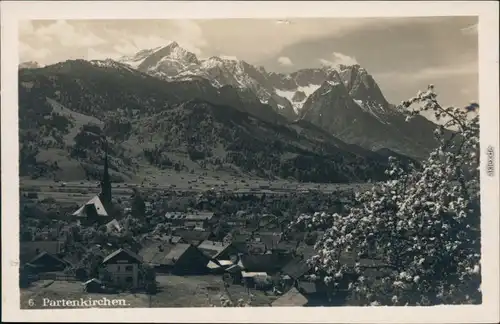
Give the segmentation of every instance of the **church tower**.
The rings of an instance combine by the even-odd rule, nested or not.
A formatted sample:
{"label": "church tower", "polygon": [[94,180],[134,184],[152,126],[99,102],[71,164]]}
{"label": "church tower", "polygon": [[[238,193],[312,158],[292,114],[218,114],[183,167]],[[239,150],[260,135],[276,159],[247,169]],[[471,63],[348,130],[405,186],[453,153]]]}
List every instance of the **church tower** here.
{"label": "church tower", "polygon": [[108,158],[108,151],[107,142],[104,142],[104,149],[105,153],[104,162],[104,171],[101,183],[101,191],[100,195],[99,195],[102,201],[105,205],[111,205],[112,194],[111,193],[111,181],[109,173]]}

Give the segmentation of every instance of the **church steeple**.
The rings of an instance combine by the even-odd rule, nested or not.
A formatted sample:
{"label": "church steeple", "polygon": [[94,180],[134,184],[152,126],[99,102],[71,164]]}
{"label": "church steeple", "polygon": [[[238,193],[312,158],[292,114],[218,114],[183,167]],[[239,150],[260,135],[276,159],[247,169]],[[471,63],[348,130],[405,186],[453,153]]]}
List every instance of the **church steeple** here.
{"label": "church steeple", "polygon": [[111,197],[112,199],[111,190],[111,181],[109,173],[108,156],[108,145],[106,140],[104,138],[104,151],[105,155],[104,160],[104,169],[103,176],[101,182],[101,191],[100,196],[104,204],[111,204]]}

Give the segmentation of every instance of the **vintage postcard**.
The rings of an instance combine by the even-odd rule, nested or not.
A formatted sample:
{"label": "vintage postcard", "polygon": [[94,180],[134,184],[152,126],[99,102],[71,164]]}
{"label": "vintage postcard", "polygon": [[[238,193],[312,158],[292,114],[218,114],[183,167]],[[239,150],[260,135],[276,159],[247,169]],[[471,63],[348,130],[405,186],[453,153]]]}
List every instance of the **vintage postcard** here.
{"label": "vintage postcard", "polygon": [[112,2],[29,2],[2,2],[2,314],[6,321],[223,322],[355,322],[406,323],[499,322],[499,274],[498,3],[494,2]]}

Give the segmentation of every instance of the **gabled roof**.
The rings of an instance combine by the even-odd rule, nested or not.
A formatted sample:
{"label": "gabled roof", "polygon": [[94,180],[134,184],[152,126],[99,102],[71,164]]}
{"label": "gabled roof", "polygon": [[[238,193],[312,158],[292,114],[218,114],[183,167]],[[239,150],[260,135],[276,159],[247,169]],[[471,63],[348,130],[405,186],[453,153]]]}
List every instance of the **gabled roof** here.
{"label": "gabled roof", "polygon": [[263,242],[265,244],[268,249],[276,248],[281,239],[281,235],[273,233],[267,233],[263,234],[257,234],[258,238],[259,236],[262,243]]}
{"label": "gabled roof", "polygon": [[215,241],[205,240],[198,245],[198,249],[202,250],[203,252],[211,257],[215,257],[227,249],[230,245],[231,244],[224,244],[223,242],[219,242]]}
{"label": "gabled roof", "polygon": [[90,279],[83,283],[81,284],[83,285],[87,285],[94,282],[100,285],[102,284],[102,281],[98,280],[100,279],[92,278],[94,279]]}
{"label": "gabled roof", "polygon": [[314,248],[314,246],[310,246],[303,243],[301,243],[297,248],[296,252],[300,255],[303,255],[304,259],[307,260],[311,258],[315,255],[317,254]]}
{"label": "gabled roof", "polygon": [[303,295],[294,287],[287,292],[283,295],[274,301],[272,304],[273,307],[290,307],[294,306],[297,307],[301,307],[307,304],[308,303],[308,299]]}
{"label": "gabled roof", "polygon": [[318,292],[318,287],[316,282],[304,281],[300,281],[298,284],[298,290],[303,293],[306,294],[313,294],[317,292]]}
{"label": "gabled roof", "polygon": [[114,230],[118,231],[118,232],[122,230],[122,229],[119,223],[116,219],[113,219],[113,220],[109,222],[105,225],[108,231],[110,231],[110,232]]}
{"label": "gabled roof", "polygon": [[170,261],[173,263],[181,258],[182,256],[191,246],[190,244],[177,244],[176,246],[172,248],[166,256],[165,259]]}
{"label": "gabled roof", "polygon": [[126,253],[128,255],[132,258],[136,260],[141,263],[142,263],[142,259],[140,256],[133,252],[127,249],[121,248],[108,255],[102,262],[104,264],[108,262],[114,258],[115,257],[122,253]]}
{"label": "gabled roof", "polygon": [[267,272],[271,273],[282,269],[284,265],[290,261],[290,258],[287,256],[276,254],[262,254],[260,255],[242,255],[239,263],[245,271],[250,272]]}
{"label": "gabled roof", "polygon": [[44,251],[40,253],[31,260],[28,263],[32,265],[35,265],[37,261],[44,257],[48,256],[49,257],[63,264],[69,264],[68,262],[52,254],[45,251]]}
{"label": "gabled roof", "polygon": [[71,215],[79,217],[85,217],[85,207],[89,205],[94,206],[98,216],[104,217],[108,217],[109,216],[107,211],[99,196],[95,196],[83,205],[76,211]]}
{"label": "gabled roof", "polygon": [[50,253],[54,255],[60,252],[62,247],[62,241],[21,241],[20,244],[20,256],[21,262],[25,262],[32,259],[44,251]]}
{"label": "gabled roof", "polygon": [[166,264],[166,257],[173,248],[175,244],[170,244],[167,242],[157,243],[159,242],[152,242],[145,246],[139,251],[139,255],[143,258],[143,261],[150,264],[159,265]]}
{"label": "gabled roof", "polygon": [[294,279],[297,279],[301,277],[307,273],[312,267],[308,264],[306,259],[295,258],[285,265],[282,270],[284,274],[288,275],[289,276]]}
{"label": "gabled roof", "polygon": [[186,230],[181,230],[176,233],[176,235],[181,236],[184,241],[191,243],[194,241],[203,241],[207,240],[211,233],[210,231]]}

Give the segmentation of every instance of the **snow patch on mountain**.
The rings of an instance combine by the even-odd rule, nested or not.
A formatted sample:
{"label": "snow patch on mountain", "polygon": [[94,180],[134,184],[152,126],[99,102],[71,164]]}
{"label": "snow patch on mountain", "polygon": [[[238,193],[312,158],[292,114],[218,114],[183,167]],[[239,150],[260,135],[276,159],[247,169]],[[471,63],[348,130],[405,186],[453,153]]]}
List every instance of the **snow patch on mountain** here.
{"label": "snow patch on mountain", "polygon": [[135,69],[137,69],[141,63],[143,63],[146,58],[157,51],[162,48],[161,45],[160,47],[156,47],[151,49],[146,49],[139,52],[134,55],[121,57],[118,61],[121,63],[127,64],[128,65]]}
{"label": "snow patch on mountain", "polygon": [[[298,86],[296,89],[290,90],[275,89],[275,93],[279,96],[288,100],[291,104],[293,108],[295,113],[298,115],[308,97],[318,89],[319,89],[321,85],[310,84],[306,86]],[[305,98],[300,101],[294,101],[293,98],[297,92],[302,92],[305,94]]]}
{"label": "snow patch on mountain", "polygon": [[383,112],[383,108],[380,106],[376,107],[373,103],[367,102],[366,103],[361,100],[355,99],[353,99],[356,104],[364,110],[364,111],[369,113],[379,120],[381,123],[385,124],[389,124],[389,122],[388,122],[382,118],[379,114],[382,109]]}

